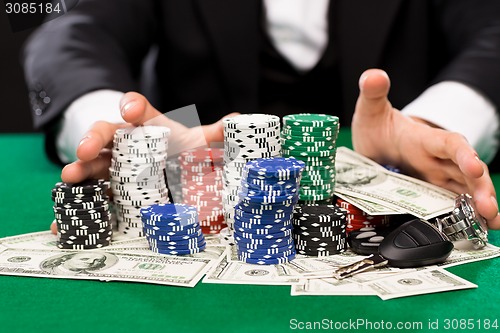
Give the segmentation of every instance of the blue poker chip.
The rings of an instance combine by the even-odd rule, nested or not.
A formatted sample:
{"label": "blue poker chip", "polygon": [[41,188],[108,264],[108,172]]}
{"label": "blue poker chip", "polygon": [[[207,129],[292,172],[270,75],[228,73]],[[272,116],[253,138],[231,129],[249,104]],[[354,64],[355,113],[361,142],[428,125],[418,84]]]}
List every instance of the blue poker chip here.
{"label": "blue poker chip", "polygon": [[240,232],[236,230],[234,230],[234,234],[236,241],[240,238],[247,239],[263,239],[267,240],[274,239],[281,239],[287,237],[291,237],[293,233],[293,229],[289,229],[287,230],[269,234],[264,234],[260,235],[252,233]]}
{"label": "blue poker chip", "polygon": [[186,255],[199,253],[205,250],[206,246],[206,245],[203,246],[195,249],[179,250],[171,250],[153,247],[149,247],[151,251],[156,253],[168,255]]}
{"label": "blue poker chip", "polygon": [[146,237],[153,238],[157,240],[166,242],[175,241],[184,241],[192,239],[199,237],[202,233],[201,229],[196,232],[191,234],[176,235],[175,233],[172,235],[155,235],[145,234]]}
{"label": "blue poker chip", "polygon": [[265,259],[263,260],[275,259],[291,255],[296,253],[295,247],[291,249],[284,252],[273,254],[247,253],[249,252],[241,251],[243,252],[237,251],[237,255],[240,260],[243,259]]}
{"label": "blue poker chip", "polygon": [[206,241],[205,240],[204,235],[200,233],[199,235],[195,234],[194,234],[196,237],[186,239],[174,240],[166,240],[158,239],[158,237],[149,235],[146,235],[146,239],[151,242],[155,242],[157,244],[164,246],[184,246],[201,243]]}
{"label": "blue poker chip", "polygon": [[253,239],[243,238],[239,236],[235,235],[233,235],[235,241],[238,247],[242,247],[243,246],[248,248],[249,246],[246,245],[250,245],[264,247],[277,247],[272,245],[278,245],[278,247],[284,246],[294,242],[293,238],[288,236],[283,238],[267,239]]}
{"label": "blue poker chip", "polygon": [[243,227],[243,225],[247,225],[248,226],[247,224],[242,224],[236,221],[235,220],[233,227],[236,232],[243,233],[251,233],[257,235],[263,235],[272,234],[280,232],[285,232],[293,229],[293,225],[291,223],[287,224],[283,224],[267,225],[268,227],[260,228],[250,227],[252,228],[247,228]]}
{"label": "blue poker chip", "polygon": [[[236,243],[237,247],[241,249],[249,249],[262,251],[264,250],[268,250],[276,248],[281,248],[285,247],[290,246],[290,245],[295,246],[295,241],[291,238],[284,238],[279,241],[273,240],[272,244],[270,241],[262,242],[262,244],[245,242],[241,240]],[[262,241],[264,240],[259,240]]]}
{"label": "blue poker chip", "polygon": [[262,254],[260,255],[270,254],[274,254],[283,253],[290,250],[295,249],[295,245],[293,242],[289,244],[287,244],[284,246],[278,246],[269,248],[263,247],[258,247],[250,248],[242,246],[237,246],[237,251],[240,253],[257,254],[255,255]]}
{"label": "blue poker chip", "polygon": [[243,202],[239,202],[234,208],[238,207],[238,209],[248,213],[260,215],[265,214],[270,215],[274,214],[283,213],[287,214],[292,212],[295,204],[294,202],[285,204],[275,205],[270,204],[264,205],[265,204],[258,205],[254,204],[250,204]]}
{"label": "blue poker chip", "polygon": [[281,221],[277,222],[273,222],[265,224],[260,224],[246,221],[243,219],[239,218],[235,218],[234,221],[234,227],[235,227],[252,230],[257,230],[261,229],[272,230],[279,228],[286,227],[295,227],[290,218],[289,220],[284,219]]}
{"label": "blue poker chip", "polygon": [[189,222],[198,216],[197,207],[184,204],[164,204],[160,203],[145,207],[140,209],[140,213],[143,218],[152,221],[156,221],[160,222],[165,221],[177,221],[179,225],[186,224],[190,224]]}
{"label": "blue poker chip", "polygon": [[[250,214],[256,217],[255,218],[244,216],[245,217],[236,215],[233,217],[235,222],[238,221],[239,223],[243,223],[247,225],[251,224],[255,226],[255,228],[263,228],[268,225],[282,224],[286,224],[290,222],[292,218],[292,214],[284,216],[283,218],[275,219],[271,218],[273,217],[268,218],[264,216],[260,215],[256,215]],[[241,225],[243,226],[241,227],[247,227],[245,226]]]}
{"label": "blue poker chip", "polygon": [[195,249],[199,249],[207,245],[205,239],[199,242],[177,245],[171,245],[161,242],[155,241],[157,240],[147,238],[148,243],[150,247],[154,247],[159,249],[172,250],[182,250]]}
{"label": "blue poker chip", "polygon": [[234,215],[235,219],[239,219],[243,221],[248,222],[259,224],[258,221],[262,221],[261,225],[262,224],[274,223],[277,220],[281,220],[285,219],[288,220],[293,214],[293,209],[282,210],[276,211],[268,211],[261,214],[254,214],[250,212],[243,211],[237,204],[235,207],[235,211]]}
{"label": "blue poker chip", "polygon": [[246,263],[260,265],[270,265],[281,264],[286,263],[295,259],[296,254],[294,251],[291,255],[270,259],[264,259],[244,258],[239,258],[239,260],[244,262]]}
{"label": "blue poker chip", "polygon": [[242,182],[247,183],[250,187],[254,187],[258,188],[267,187],[271,184],[275,187],[282,186],[289,186],[287,185],[295,186],[299,186],[299,178],[296,179],[292,181],[293,180],[281,181],[275,181],[271,182],[268,180],[270,179],[263,176],[252,176],[250,175],[245,178],[244,177]]}
{"label": "blue poker chip", "polygon": [[201,226],[200,225],[199,223],[195,223],[187,225],[167,226],[161,226],[151,225],[147,223],[147,222],[143,220],[143,228],[151,231],[164,232],[170,232],[187,231],[193,229],[197,229]]}
{"label": "blue poker chip", "polygon": [[284,204],[296,202],[298,201],[298,193],[283,195],[279,196],[275,196],[265,193],[258,194],[255,192],[249,192],[247,193],[243,193],[239,194],[240,201],[245,203],[258,205],[261,204]]}
{"label": "blue poker chip", "polygon": [[298,178],[305,167],[305,163],[292,157],[275,157],[271,158],[259,158],[249,162],[245,166],[244,171],[251,175],[263,176],[270,177],[282,180],[294,178]]}
{"label": "blue poker chip", "polygon": [[169,227],[176,226],[183,226],[185,227],[194,224],[199,223],[199,221],[197,217],[193,218],[181,217],[174,217],[170,219],[165,218],[164,220],[152,220],[145,218],[141,216],[140,220],[151,226]]}
{"label": "blue poker chip", "polygon": [[296,182],[279,181],[272,183],[263,183],[259,181],[260,184],[254,184],[245,180],[242,183],[242,191],[251,191],[249,190],[258,191],[266,191],[271,192],[276,191],[280,191],[287,194],[287,191],[298,190],[300,183]]}
{"label": "blue poker chip", "polygon": [[154,230],[146,228],[143,228],[143,232],[147,235],[158,236],[176,236],[189,235],[197,233],[200,228],[198,227],[199,228],[182,229],[184,230],[174,231],[170,231]]}

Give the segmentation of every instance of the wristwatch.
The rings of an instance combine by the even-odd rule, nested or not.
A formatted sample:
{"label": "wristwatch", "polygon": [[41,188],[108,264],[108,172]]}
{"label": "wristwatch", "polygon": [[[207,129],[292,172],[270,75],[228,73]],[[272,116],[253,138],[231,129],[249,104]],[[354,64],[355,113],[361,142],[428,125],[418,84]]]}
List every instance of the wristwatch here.
{"label": "wristwatch", "polygon": [[455,206],[450,215],[440,218],[436,218],[435,224],[441,232],[447,235],[452,242],[461,241],[468,241],[475,249],[479,249],[487,245],[488,239],[487,225],[485,220],[483,217],[476,213],[476,209],[471,196],[468,194],[461,194],[455,198]]}

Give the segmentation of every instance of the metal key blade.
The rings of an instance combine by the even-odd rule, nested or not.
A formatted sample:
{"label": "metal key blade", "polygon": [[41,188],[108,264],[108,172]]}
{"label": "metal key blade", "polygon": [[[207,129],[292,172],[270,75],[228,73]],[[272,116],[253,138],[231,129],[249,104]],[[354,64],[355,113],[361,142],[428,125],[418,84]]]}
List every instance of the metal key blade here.
{"label": "metal key blade", "polygon": [[340,280],[354,275],[370,269],[383,266],[388,263],[387,259],[378,254],[373,254],[368,257],[364,259],[349,265],[341,267],[333,273],[333,277]]}

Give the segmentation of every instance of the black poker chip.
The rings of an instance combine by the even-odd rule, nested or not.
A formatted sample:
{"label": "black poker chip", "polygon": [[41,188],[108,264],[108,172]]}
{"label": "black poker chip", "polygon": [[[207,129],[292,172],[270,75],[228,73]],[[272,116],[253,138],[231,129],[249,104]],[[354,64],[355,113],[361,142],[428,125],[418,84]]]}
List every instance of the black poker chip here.
{"label": "black poker chip", "polygon": [[54,187],[54,191],[67,194],[89,194],[91,195],[100,193],[104,193],[109,187],[109,182],[103,179],[90,179],[82,182],[76,183],[70,183],[60,182],[56,183]]}
{"label": "black poker chip", "polygon": [[107,204],[102,206],[89,209],[84,209],[64,208],[56,206],[53,207],[54,213],[55,213],[67,216],[79,216],[100,213],[102,214],[109,213],[109,205]]}
{"label": "black poker chip", "polygon": [[70,203],[55,203],[54,206],[55,207],[63,209],[84,209],[88,210],[96,208],[107,207],[109,208],[109,201],[105,200],[101,200],[103,201],[76,202]]}
{"label": "black poker chip", "polygon": [[70,249],[79,250],[100,248],[109,245],[113,234],[112,228],[110,207],[108,201],[109,198],[106,192],[109,188],[109,182],[102,180],[89,180],[77,184],[57,183],[51,191],[54,204],[53,208],[55,220],[57,228],[57,246],[62,249]]}

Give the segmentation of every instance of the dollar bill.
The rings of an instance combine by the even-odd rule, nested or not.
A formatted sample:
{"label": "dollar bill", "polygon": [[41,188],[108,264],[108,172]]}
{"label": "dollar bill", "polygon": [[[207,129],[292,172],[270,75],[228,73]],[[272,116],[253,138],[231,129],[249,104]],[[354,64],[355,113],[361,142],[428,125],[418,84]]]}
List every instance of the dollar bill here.
{"label": "dollar bill", "polygon": [[298,277],[288,277],[287,274],[279,273],[286,268],[282,265],[257,265],[249,264],[234,260],[228,260],[230,256],[227,255],[222,257],[207,273],[202,283],[242,284],[271,285],[292,285],[300,282]]}
{"label": "dollar bill", "polygon": [[0,275],[9,275],[54,278],[82,279],[106,281],[125,281],[189,287],[193,287],[202,279],[212,259],[202,258],[137,254],[97,250],[78,251],[38,249],[13,249],[9,248],[0,253]]}
{"label": "dollar bill", "polygon": [[40,232],[36,232],[0,238],[0,245],[6,248],[29,249],[49,249],[51,250],[56,249],[57,239],[56,235],[55,235],[49,231],[42,231]]}
{"label": "dollar bill", "polygon": [[404,274],[399,274],[376,280],[376,281],[364,284],[373,290],[381,299],[385,300],[416,295],[466,289],[477,288],[477,285],[472,283],[445,270],[440,268],[435,268],[416,271]]}
{"label": "dollar bill", "polygon": [[336,191],[336,196],[345,201],[355,206],[363,211],[368,214],[373,216],[380,215],[391,215],[402,214],[407,213],[401,209],[397,207],[387,207],[383,205],[366,200],[355,197],[337,192]]}
{"label": "dollar bill", "polygon": [[444,263],[437,265],[443,268],[447,268],[450,267],[483,260],[495,258],[500,256],[500,248],[488,243],[486,246],[478,250],[474,249],[466,250],[459,250],[455,248],[451,253]]}
{"label": "dollar bill", "polygon": [[455,193],[449,191],[418,179],[388,171],[382,168],[357,161],[353,161],[352,156],[357,153],[353,152],[350,153],[349,158],[345,158],[343,152],[345,149],[336,155],[336,183],[335,192],[351,196],[376,203],[392,209],[410,214],[423,219],[430,219],[449,212],[453,209],[454,205]]}
{"label": "dollar bill", "polygon": [[[108,251],[139,254],[154,255],[151,251],[148,244],[147,240],[143,237],[138,237],[114,242],[109,246],[102,249]],[[223,255],[226,249],[226,245],[221,244],[218,237],[208,235],[204,238],[206,238],[206,247],[204,251],[197,253],[186,255],[181,256],[186,257],[205,258],[212,259],[215,261],[213,263]]]}

